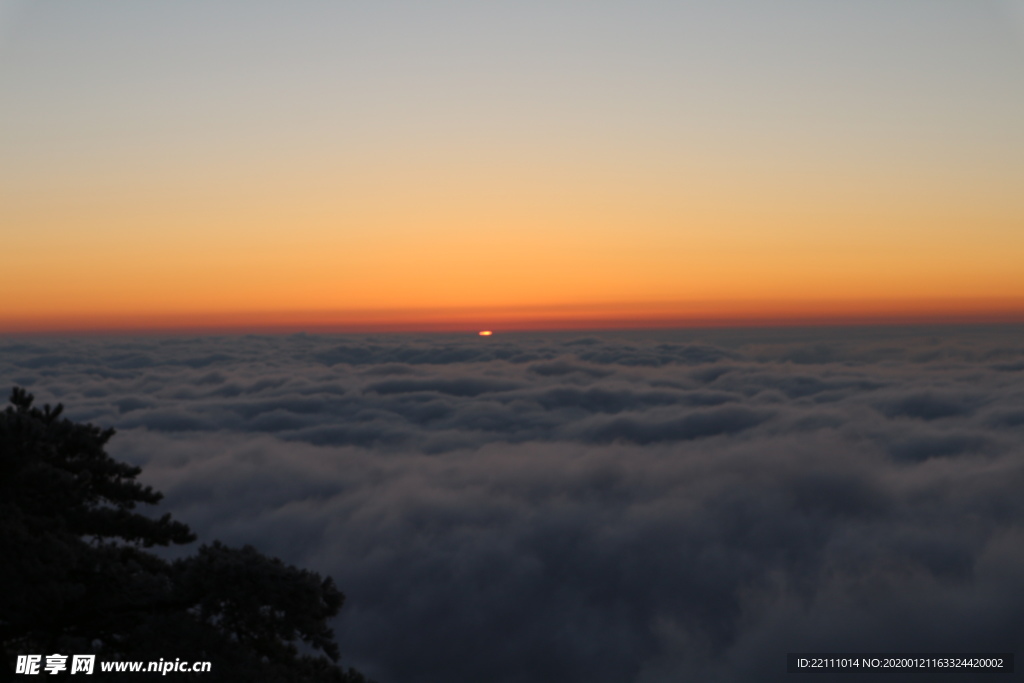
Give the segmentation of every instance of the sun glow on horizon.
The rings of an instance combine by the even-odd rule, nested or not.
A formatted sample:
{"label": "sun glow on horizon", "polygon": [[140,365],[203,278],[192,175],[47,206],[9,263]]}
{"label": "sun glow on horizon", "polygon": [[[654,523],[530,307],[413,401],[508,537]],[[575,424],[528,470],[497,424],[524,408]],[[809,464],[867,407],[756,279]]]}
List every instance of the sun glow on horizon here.
{"label": "sun glow on horizon", "polygon": [[224,311],[208,313],[157,313],[36,316],[0,321],[0,334],[77,333],[305,332],[322,333],[438,332],[471,332],[480,337],[493,337],[494,329],[480,330],[473,323],[483,317],[500,322],[504,331],[716,327],[745,327],[924,324],[1024,323],[1024,298],[997,299],[853,301],[808,300],[798,301],[724,301],[473,308],[294,311]]}

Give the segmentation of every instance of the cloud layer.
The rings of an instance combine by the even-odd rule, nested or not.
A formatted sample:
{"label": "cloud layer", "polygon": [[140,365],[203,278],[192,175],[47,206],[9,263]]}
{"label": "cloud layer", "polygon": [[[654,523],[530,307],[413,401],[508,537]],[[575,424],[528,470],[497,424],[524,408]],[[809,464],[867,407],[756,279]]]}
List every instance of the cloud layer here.
{"label": "cloud layer", "polygon": [[41,402],[64,402],[71,417],[118,428],[111,454],[144,466],[144,480],[169,494],[163,505],[209,540],[244,543],[334,576],[349,598],[337,628],[346,661],[390,683],[448,680],[567,681],[785,680],[786,651],[1024,651],[1024,631],[1024,347],[1020,328],[873,329],[500,335],[487,339],[441,336],[8,339],[0,342],[0,374],[30,389]]}

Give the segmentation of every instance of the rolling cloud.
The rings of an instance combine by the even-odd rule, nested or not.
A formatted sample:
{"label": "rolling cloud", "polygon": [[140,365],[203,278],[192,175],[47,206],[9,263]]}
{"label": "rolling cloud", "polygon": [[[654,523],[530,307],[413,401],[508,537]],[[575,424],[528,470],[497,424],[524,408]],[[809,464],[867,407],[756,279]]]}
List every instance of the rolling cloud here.
{"label": "rolling cloud", "polygon": [[8,339],[0,342],[0,375],[27,388],[42,402],[63,402],[70,417],[118,429],[110,453],[144,467],[143,480],[168,494],[162,508],[193,526],[203,539],[246,544],[333,576],[349,598],[337,625],[344,661],[390,683],[448,680],[561,681],[789,680],[784,657],[788,651],[1023,651],[1024,638],[1024,348],[1020,327],[668,332],[496,336],[489,339],[439,336]]}

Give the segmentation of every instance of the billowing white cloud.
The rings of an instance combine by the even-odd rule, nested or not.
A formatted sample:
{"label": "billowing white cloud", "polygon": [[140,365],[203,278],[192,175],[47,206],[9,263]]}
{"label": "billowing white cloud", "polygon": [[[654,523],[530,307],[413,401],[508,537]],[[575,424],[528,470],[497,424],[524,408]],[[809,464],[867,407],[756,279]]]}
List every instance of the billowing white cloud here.
{"label": "billowing white cloud", "polygon": [[163,506],[207,538],[247,544],[334,576],[349,598],[337,625],[345,661],[391,683],[447,680],[568,681],[786,680],[785,652],[819,650],[1024,651],[1024,538],[1024,345],[1019,327],[918,330],[742,331],[475,337],[264,337],[10,340],[0,344],[0,374],[34,392],[40,402],[64,402],[69,416],[119,428],[109,451],[144,467],[143,479],[168,494]]}

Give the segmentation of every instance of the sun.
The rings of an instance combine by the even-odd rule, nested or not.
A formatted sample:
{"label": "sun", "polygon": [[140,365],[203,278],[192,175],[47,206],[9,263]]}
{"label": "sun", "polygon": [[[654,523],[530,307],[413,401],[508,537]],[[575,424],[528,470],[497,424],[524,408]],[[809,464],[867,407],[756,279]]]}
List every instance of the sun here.
{"label": "sun", "polygon": [[492,336],[493,332],[490,330],[483,330],[478,333],[479,336],[487,337],[488,336]]}

